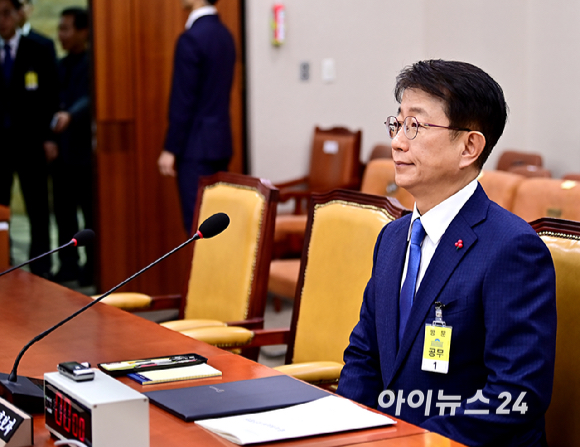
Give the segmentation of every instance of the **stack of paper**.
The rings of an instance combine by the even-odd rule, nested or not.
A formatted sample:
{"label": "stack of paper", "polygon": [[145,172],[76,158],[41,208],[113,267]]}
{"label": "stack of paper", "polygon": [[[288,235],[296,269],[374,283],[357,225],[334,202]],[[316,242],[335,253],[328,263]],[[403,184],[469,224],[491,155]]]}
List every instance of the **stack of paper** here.
{"label": "stack of paper", "polygon": [[127,376],[143,385],[185,380],[208,377],[221,376],[222,372],[212,367],[205,363],[195,365],[172,368],[171,369],[153,370],[140,373],[132,373]]}
{"label": "stack of paper", "polygon": [[309,436],[390,425],[397,423],[388,417],[363,408],[351,401],[337,396],[328,396],[311,402],[290,407],[266,412],[197,421],[199,425],[225,438],[230,441],[241,445],[297,438]]}

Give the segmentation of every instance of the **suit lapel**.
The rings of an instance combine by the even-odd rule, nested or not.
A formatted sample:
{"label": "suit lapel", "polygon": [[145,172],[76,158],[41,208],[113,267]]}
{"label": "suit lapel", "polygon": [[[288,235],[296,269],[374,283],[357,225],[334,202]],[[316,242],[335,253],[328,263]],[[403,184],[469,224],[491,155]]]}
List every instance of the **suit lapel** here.
{"label": "suit lapel", "polygon": [[[392,375],[388,378],[390,382],[408,354],[416,340],[422,344],[423,338],[420,333],[423,329],[423,324],[431,307],[463,258],[477,241],[477,235],[472,228],[485,218],[490,202],[479,184],[477,189],[450,224],[441,239],[427,269],[416,295],[396,359],[393,368]],[[455,244],[460,238],[463,242],[463,248],[456,249]],[[395,332],[392,336],[396,339],[397,335]]]}
{"label": "suit lapel", "polygon": [[381,349],[382,355],[381,362],[383,369],[383,375],[388,377],[394,372],[395,359],[397,351],[398,337],[398,329],[399,297],[403,267],[404,267],[405,255],[407,244],[407,238],[411,215],[400,219],[406,220],[404,224],[398,226],[390,237],[389,245],[387,245],[389,252],[387,256],[388,262],[385,266],[385,274],[389,279],[380,283],[385,289],[377,292],[384,296],[397,298],[384,300],[386,308],[382,314],[385,317],[383,322],[385,329],[384,339],[385,349]]}

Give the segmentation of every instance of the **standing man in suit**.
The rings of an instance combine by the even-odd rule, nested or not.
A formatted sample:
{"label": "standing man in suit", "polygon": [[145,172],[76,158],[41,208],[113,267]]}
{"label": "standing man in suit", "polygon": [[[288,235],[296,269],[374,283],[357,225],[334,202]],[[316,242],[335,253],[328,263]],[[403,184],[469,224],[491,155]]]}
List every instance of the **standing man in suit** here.
{"label": "standing man in suit", "polygon": [[162,175],[177,176],[184,226],[187,233],[191,231],[199,177],[227,170],[232,154],[232,138],[229,109],[235,59],[235,47],[232,35],[220,21],[215,6],[218,0],[182,0],[185,7],[191,10],[186,26],[186,31],[179,37],[175,51],[173,79],[169,108],[169,124],[164,148],[158,160],[158,165]]}
{"label": "standing man in suit", "polygon": [[554,366],[556,331],[555,273],[549,250],[526,222],[490,201],[476,179],[489,154],[503,132],[507,116],[507,108],[501,87],[482,70],[468,63],[432,60],[419,62],[403,70],[398,77],[394,94],[400,105],[397,117],[387,117],[386,126],[391,137],[397,185],[406,188],[416,199],[413,213],[389,224],[381,232],[376,243],[372,276],[366,288],[359,320],[350,337],[337,393],[470,446],[538,446],[545,445],[544,414],[550,402]]}
{"label": "standing man in suit", "polygon": [[[89,36],[89,17],[86,8],[73,7],[62,10],[58,28],[58,37],[62,47],[67,53],[58,63],[60,107],[53,119],[57,143],[46,156],[52,161],[51,170],[53,182],[53,207],[58,229],[59,245],[65,244],[79,229],[77,213],[78,207],[82,212],[85,228],[93,228],[92,162],[92,124],[89,71],[89,57],[87,48]],[[58,282],[73,281],[79,279],[82,286],[90,285],[92,281],[94,260],[93,247],[89,245],[87,249],[87,261],[81,273],[79,266],[79,255],[76,249],[59,251],[60,268],[54,279]]]}
{"label": "standing man in suit", "polygon": [[[55,61],[49,48],[21,34],[18,27],[19,13],[21,6],[20,0],[0,0],[0,141],[0,203],[9,207],[13,176],[14,172],[18,174],[30,225],[31,244],[30,249],[30,258],[35,257],[49,250],[49,217],[47,175],[47,164],[43,144],[51,138],[50,122],[58,104],[58,85]],[[30,268],[32,272],[42,276],[50,277],[50,256],[30,264]]]}
{"label": "standing man in suit", "polygon": [[22,5],[19,11],[19,26],[23,35],[28,37],[48,47],[51,51],[56,61],[56,54],[53,40],[32,28],[29,19],[34,9],[33,0],[20,0],[21,5]]}

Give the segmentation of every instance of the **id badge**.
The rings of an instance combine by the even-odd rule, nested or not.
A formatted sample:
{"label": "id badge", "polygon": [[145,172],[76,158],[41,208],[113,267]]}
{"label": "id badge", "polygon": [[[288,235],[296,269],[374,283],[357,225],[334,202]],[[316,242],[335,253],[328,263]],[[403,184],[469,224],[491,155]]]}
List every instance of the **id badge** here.
{"label": "id badge", "polygon": [[25,86],[26,90],[30,91],[37,90],[38,88],[38,75],[36,72],[32,71],[28,71],[25,75]]}
{"label": "id badge", "polygon": [[436,317],[432,325],[426,324],[425,329],[424,347],[421,370],[438,373],[447,374],[449,369],[449,360],[452,331],[452,327],[446,325],[442,318],[442,309],[444,305],[440,303],[435,303],[436,307]]}

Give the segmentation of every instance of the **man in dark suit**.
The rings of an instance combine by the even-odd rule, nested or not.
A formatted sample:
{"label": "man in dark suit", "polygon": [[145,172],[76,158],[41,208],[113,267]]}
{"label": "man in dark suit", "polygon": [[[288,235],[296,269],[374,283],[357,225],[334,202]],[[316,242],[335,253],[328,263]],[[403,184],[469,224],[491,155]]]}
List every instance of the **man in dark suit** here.
{"label": "man in dark suit", "polygon": [[[50,139],[50,123],[58,103],[58,87],[55,61],[49,49],[41,44],[21,34],[18,28],[18,12],[21,7],[19,0],[0,0],[0,61],[1,65],[0,92],[0,138],[2,143],[0,147],[0,204],[9,205],[14,171],[18,174],[30,225],[31,244],[30,249],[30,257],[34,257],[49,250],[49,220],[47,174],[47,166],[43,143]],[[50,256],[29,265],[32,272],[44,276],[50,276]]]}
{"label": "man in dark suit", "polygon": [[225,26],[220,22],[215,7],[217,0],[183,0],[184,5],[192,10],[186,25],[186,31],[179,37],[175,51],[173,79],[169,108],[169,123],[164,150],[159,157],[158,164],[161,174],[173,176],[177,175],[184,225],[188,234],[192,229],[193,212],[196,200],[198,179],[203,175],[210,175],[227,169],[232,155],[232,139],[229,110],[230,98],[235,59],[235,48],[232,36]]}
{"label": "man in dark suit", "polygon": [[389,224],[381,232],[376,243],[372,276],[365,291],[359,322],[352,332],[338,389],[339,394],[471,446],[545,446],[544,414],[550,402],[554,367],[556,330],[555,273],[549,250],[527,223],[489,200],[477,180],[478,173],[504,130],[508,110],[501,87],[483,71],[467,63],[432,60],[419,62],[403,70],[397,79],[395,93],[400,106],[397,117],[388,117],[386,124],[391,137],[397,184],[411,192],[416,201],[413,213]]}
{"label": "man in dark suit", "polygon": [[[58,36],[62,47],[68,54],[58,62],[59,81],[60,108],[54,117],[54,130],[58,146],[53,146],[48,158],[53,161],[51,165],[51,173],[53,181],[53,200],[54,212],[58,228],[59,245],[65,244],[79,229],[77,214],[77,208],[81,208],[85,228],[92,228],[93,223],[91,106],[89,72],[89,57],[87,49],[89,34],[89,20],[87,10],[82,8],[74,7],[62,10],[58,30]],[[80,279],[82,286],[92,284],[93,257],[93,246],[87,246],[87,261],[81,273],[79,266],[79,258],[77,249],[67,249],[59,251],[60,268],[54,278],[58,283]]]}
{"label": "man in dark suit", "polygon": [[22,6],[19,11],[19,26],[23,35],[28,37],[48,47],[51,51],[56,61],[56,53],[53,40],[32,28],[29,19],[34,9],[33,0],[19,0]]}

